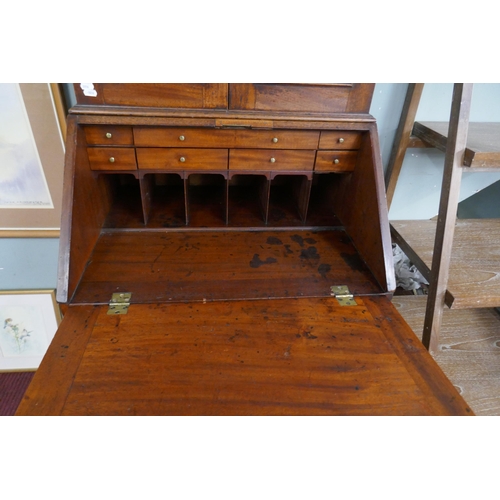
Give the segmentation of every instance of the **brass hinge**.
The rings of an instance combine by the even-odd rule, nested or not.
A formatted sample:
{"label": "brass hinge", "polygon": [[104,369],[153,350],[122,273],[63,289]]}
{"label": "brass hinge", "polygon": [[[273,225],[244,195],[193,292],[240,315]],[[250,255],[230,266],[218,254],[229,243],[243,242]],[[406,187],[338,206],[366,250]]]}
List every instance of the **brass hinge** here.
{"label": "brass hinge", "polygon": [[120,315],[127,314],[130,303],[132,293],[113,293],[112,296],[107,313],[109,315]]}
{"label": "brass hinge", "polygon": [[340,305],[345,306],[353,306],[357,305],[353,295],[349,290],[348,286],[331,286],[330,288],[332,297],[335,296]]}

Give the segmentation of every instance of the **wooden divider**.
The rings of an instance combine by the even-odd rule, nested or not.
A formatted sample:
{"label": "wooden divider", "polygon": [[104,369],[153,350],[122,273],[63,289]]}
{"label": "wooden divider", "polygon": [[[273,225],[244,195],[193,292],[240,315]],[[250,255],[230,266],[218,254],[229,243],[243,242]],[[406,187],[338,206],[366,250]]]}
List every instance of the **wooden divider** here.
{"label": "wooden divider", "polygon": [[[129,186],[130,190],[136,192],[140,202],[142,227],[148,228],[156,225],[153,219],[160,217],[165,220],[174,217],[179,218],[180,213],[175,214],[166,210],[168,193],[160,194],[161,184],[156,185],[155,175],[179,176],[178,196],[182,198],[182,225],[193,227],[212,225],[224,227],[229,225],[247,227],[266,225],[284,225],[299,226],[307,224],[310,203],[317,200],[311,200],[313,181],[320,182],[328,178],[324,173],[302,172],[290,172],[212,171],[208,172],[176,171],[156,171],[118,172],[105,171],[94,173],[98,177],[107,178],[111,183],[120,184],[117,176],[131,175],[136,179],[137,187]],[[205,212],[204,216],[200,215],[201,211]],[[203,210],[198,208],[201,203]],[[343,174],[333,174],[337,177]],[[121,217],[120,224],[124,223]]]}

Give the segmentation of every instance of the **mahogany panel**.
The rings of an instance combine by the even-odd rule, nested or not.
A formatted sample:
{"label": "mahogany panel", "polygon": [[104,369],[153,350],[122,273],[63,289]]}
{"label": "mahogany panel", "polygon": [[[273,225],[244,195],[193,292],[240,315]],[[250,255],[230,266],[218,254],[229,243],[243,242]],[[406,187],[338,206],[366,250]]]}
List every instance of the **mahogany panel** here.
{"label": "mahogany panel", "polygon": [[199,304],[132,304],[126,316],[108,316],[105,307],[98,308],[98,317],[80,328],[73,314],[77,308],[71,308],[38,372],[17,414],[106,415],[472,415],[471,410],[406,324],[385,297],[364,297],[353,307],[341,307],[334,298],[240,301]]}
{"label": "mahogany panel", "polygon": [[103,83],[94,85],[96,96],[85,96],[79,84],[74,84],[76,99],[78,104],[93,105],[144,107],[177,108],[226,109],[227,105],[228,85],[223,83],[191,83],[183,84],[161,83]]}
{"label": "mahogany panel", "polygon": [[308,171],[313,170],[316,151],[312,150],[273,150],[251,149],[231,149],[229,153],[229,170],[262,171]]}
{"label": "mahogany panel", "polygon": [[348,285],[353,293],[360,294],[380,293],[381,289],[343,231],[306,231],[298,229],[294,231],[221,231],[152,232],[118,232],[104,233],[97,244],[73,303],[108,303],[113,292],[132,292],[132,302],[208,301],[244,298],[249,299],[330,295],[330,286],[337,284]]}
{"label": "mahogany panel", "polygon": [[368,112],[375,84],[295,84],[291,83],[283,84],[249,83],[247,84],[229,84],[229,109],[234,109],[264,111],[278,111],[320,113],[339,113],[348,112],[359,113]]}
{"label": "mahogany panel", "polygon": [[57,415],[61,414],[68,395],[71,390],[74,380],[99,313],[99,308],[91,306],[69,307],[61,324],[54,337],[48,350],[34,376],[31,383],[22,400],[17,410],[17,415],[31,416],[40,415]]}
{"label": "mahogany panel", "polygon": [[374,127],[370,134],[365,134],[358,155],[357,165],[354,171],[348,174],[340,176],[339,181],[332,187],[331,202],[335,212],[345,227],[361,257],[366,263],[384,290],[392,292],[395,288],[395,281],[389,223],[386,206],[385,191],[381,169],[376,166],[380,164],[380,153],[376,128]]}
{"label": "mahogany panel", "polygon": [[105,176],[100,176],[96,179],[90,168],[86,147],[86,143],[83,129],[77,123],[77,117],[69,115],[68,122],[63,192],[63,204],[61,224],[61,235],[59,244],[57,302],[65,303],[70,300],[78,284],[89,259],[95,244],[99,237],[105,219],[111,207],[112,192]]}

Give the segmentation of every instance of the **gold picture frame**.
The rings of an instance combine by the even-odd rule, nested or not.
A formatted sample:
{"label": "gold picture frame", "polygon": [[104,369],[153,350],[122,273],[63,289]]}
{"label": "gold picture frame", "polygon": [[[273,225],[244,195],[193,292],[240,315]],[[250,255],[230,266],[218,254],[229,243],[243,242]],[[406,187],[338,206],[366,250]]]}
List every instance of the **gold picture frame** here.
{"label": "gold picture frame", "polygon": [[62,319],[60,309],[55,297],[55,290],[24,290],[0,291],[0,372],[9,371],[33,371],[37,369],[47,349],[51,342]]}
{"label": "gold picture frame", "polygon": [[[1,134],[0,145],[0,156],[3,172],[0,176],[0,190],[5,194],[10,190],[17,199],[0,200],[0,237],[59,237],[62,201],[64,161],[65,123],[65,114],[64,101],[59,84],[41,83],[16,84],[0,84],[5,95],[1,95],[0,105],[9,107],[8,112],[0,113],[0,119],[9,120],[2,125],[8,134]],[[46,197],[43,202],[36,198],[31,199],[33,190],[25,187],[27,177],[31,183],[37,182],[41,193],[45,189]],[[18,133],[11,131],[17,122],[23,133]],[[25,174],[28,168],[39,176]],[[33,153],[28,157],[29,149]]]}

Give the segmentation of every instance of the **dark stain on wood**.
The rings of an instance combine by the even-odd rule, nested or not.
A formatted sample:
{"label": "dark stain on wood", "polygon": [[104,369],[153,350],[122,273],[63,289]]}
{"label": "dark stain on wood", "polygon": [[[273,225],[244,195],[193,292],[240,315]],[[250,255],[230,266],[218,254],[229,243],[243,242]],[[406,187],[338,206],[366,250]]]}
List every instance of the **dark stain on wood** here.
{"label": "dark stain on wood", "polygon": [[305,243],[312,245],[316,244],[317,243],[315,239],[311,238],[304,238],[301,236],[296,234],[291,236],[292,241],[296,242],[297,243],[303,248]]}
{"label": "dark stain on wood", "polygon": [[312,246],[302,250],[300,256],[301,259],[318,259],[321,257],[320,256],[317,252],[317,248],[313,246]]}
{"label": "dark stain on wood", "polygon": [[331,266],[329,264],[323,263],[318,266],[318,272],[322,277],[326,278],[326,274],[331,270]]}
{"label": "dark stain on wood", "polygon": [[277,262],[276,258],[269,257],[264,261],[260,260],[259,254],[255,254],[250,262],[250,267],[254,268],[258,268],[263,265],[266,264],[272,264]]}
{"label": "dark stain on wood", "polygon": [[267,238],[267,244],[272,245],[282,245],[283,243],[280,239],[276,237],[271,236]]}
{"label": "dark stain on wood", "polygon": [[317,339],[317,336],[313,335],[311,332],[307,331],[303,331],[303,336],[308,339]]}
{"label": "dark stain on wood", "polygon": [[229,339],[229,341],[233,342],[238,339],[241,338],[249,338],[249,334],[248,336],[244,331],[240,330],[235,330],[235,333]]}

